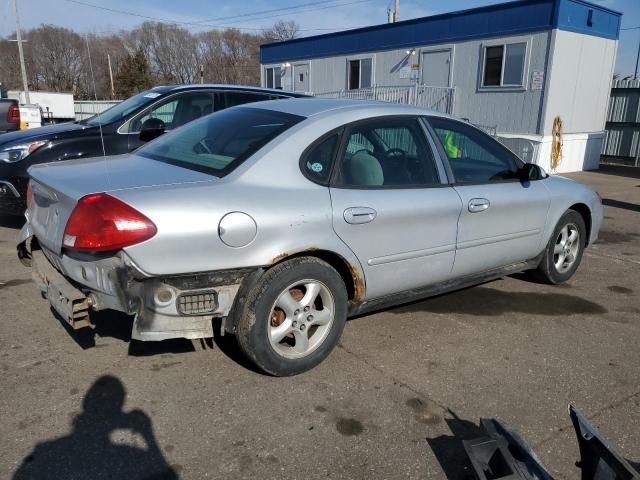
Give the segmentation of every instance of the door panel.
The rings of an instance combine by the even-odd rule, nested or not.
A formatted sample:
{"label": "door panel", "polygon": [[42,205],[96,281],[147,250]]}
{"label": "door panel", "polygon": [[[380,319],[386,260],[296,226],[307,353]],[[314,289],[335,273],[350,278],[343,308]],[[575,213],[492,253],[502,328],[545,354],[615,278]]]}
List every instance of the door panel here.
{"label": "door panel", "polygon": [[359,259],[364,270],[366,282],[366,298],[369,299],[442,281],[449,277],[454,262],[457,223],[461,208],[460,198],[451,186],[430,188],[364,190],[335,188],[331,189],[334,229],[340,238],[349,246]]}
{"label": "door panel", "polygon": [[457,223],[461,208],[460,198],[453,188],[442,183],[431,147],[418,120],[410,117],[388,117],[356,123],[346,128],[331,191],[334,231],[351,248],[363,266],[366,284],[366,298],[370,299],[439,282],[449,277],[454,261]]}
{"label": "door panel", "polygon": [[451,50],[440,50],[442,51],[424,52],[422,55],[422,65],[421,69],[422,79],[422,84],[424,85],[440,87],[450,87],[450,74]]}
{"label": "door panel", "polygon": [[429,122],[435,133],[455,181],[455,189],[462,201],[462,210],[458,224],[457,249],[453,272],[455,276],[468,275],[534,258],[539,252],[542,232],[545,224],[550,201],[548,192],[542,181],[519,181],[522,162],[493,138],[467,123],[445,118],[430,118]]}
{"label": "door panel", "polygon": [[[549,203],[548,191],[541,181],[524,182],[513,182],[476,185],[458,186],[454,187],[462,199],[463,206],[458,227],[457,250],[453,272],[455,276],[467,275],[533,258],[539,253],[542,232],[545,224]],[[489,205],[483,208],[482,200],[486,200]]]}

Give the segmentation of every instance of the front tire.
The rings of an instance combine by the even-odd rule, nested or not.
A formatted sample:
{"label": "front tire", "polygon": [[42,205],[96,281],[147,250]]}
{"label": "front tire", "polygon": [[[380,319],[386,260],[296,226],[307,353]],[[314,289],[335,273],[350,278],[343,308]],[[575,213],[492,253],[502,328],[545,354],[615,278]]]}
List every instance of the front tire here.
{"label": "front tire", "polygon": [[345,284],[338,272],[325,262],[313,257],[301,257],[289,260],[275,266],[260,277],[247,294],[241,308],[236,333],[238,344],[245,355],[260,369],[275,376],[289,376],[299,374],[316,366],[326,358],[338,342],[346,321],[348,302]]}
{"label": "front tire", "polygon": [[581,262],[586,242],[586,230],[585,223],[581,215],[573,210],[568,210],[560,219],[550,239],[540,264],[534,272],[536,277],[549,284],[559,284],[568,281],[575,273]]}

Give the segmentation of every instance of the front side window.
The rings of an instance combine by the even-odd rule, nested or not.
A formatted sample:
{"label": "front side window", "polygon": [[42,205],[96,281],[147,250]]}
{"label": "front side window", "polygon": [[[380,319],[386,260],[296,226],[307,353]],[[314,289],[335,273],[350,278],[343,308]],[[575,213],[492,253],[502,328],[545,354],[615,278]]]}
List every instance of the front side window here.
{"label": "front side window", "polygon": [[340,162],[338,184],[342,186],[370,188],[431,186],[440,184],[432,152],[416,119],[412,118],[388,118],[357,124],[348,130],[346,143]]}
{"label": "front side window", "polygon": [[162,136],[138,150],[136,154],[163,162],[212,174],[220,177],[227,174],[274,138],[305,118],[300,116],[269,110],[245,107],[224,110],[191,123],[183,128]]}
{"label": "front side window", "polygon": [[353,90],[351,89],[369,88],[372,84],[372,58],[362,58],[364,59],[350,60],[348,63],[348,89]]}
{"label": "front side window", "polygon": [[210,93],[202,92],[187,93],[180,94],[171,98],[152,107],[131,122],[130,132],[139,132],[145,121],[151,118],[155,118],[161,120],[165,125],[165,130],[171,130],[210,113],[214,112],[214,102],[213,97]]}
{"label": "front side window", "polygon": [[503,45],[491,46],[484,47],[484,64],[482,84],[484,87],[517,86],[522,86],[524,82],[524,72],[526,52],[526,43],[515,43]]}
{"label": "front side window", "polygon": [[492,138],[475,128],[462,122],[443,118],[433,118],[428,119],[441,143],[457,183],[484,183],[519,179],[518,171],[522,164],[514,155]]}

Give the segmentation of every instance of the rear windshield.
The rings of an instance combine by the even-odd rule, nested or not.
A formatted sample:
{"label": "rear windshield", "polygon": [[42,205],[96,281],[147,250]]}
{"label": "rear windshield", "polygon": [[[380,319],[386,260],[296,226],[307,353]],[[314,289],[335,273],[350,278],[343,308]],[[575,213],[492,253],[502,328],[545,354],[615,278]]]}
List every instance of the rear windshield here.
{"label": "rear windshield", "polygon": [[137,154],[163,162],[212,174],[219,177],[228,174],[250,156],[271,140],[304,119],[304,117],[268,110],[245,107],[239,107],[221,111],[192,122],[172,132],[165,134],[147,145],[137,150]]}

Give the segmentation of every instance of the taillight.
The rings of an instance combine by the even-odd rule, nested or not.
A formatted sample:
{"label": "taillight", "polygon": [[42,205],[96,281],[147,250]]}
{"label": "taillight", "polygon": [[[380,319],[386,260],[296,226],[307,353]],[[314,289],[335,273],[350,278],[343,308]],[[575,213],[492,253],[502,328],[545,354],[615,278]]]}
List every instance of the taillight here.
{"label": "taillight", "polygon": [[20,111],[18,106],[14,104],[10,104],[8,109],[7,118],[8,123],[15,124],[19,124],[20,122]]}
{"label": "taillight", "polygon": [[33,201],[33,191],[31,182],[28,182],[27,190],[26,195],[26,203],[27,209],[29,209],[30,211]]}
{"label": "taillight", "polygon": [[63,242],[64,247],[75,250],[94,251],[102,251],[117,250],[152,238],[156,234],[157,229],[153,222],[141,213],[125,203],[105,193],[97,193],[85,196],[79,200],[70,217],[65,228]]}

